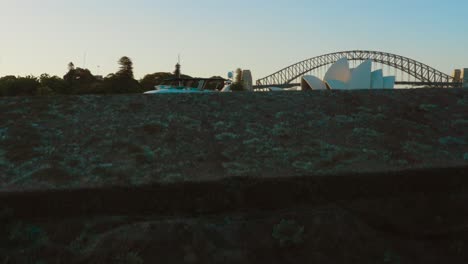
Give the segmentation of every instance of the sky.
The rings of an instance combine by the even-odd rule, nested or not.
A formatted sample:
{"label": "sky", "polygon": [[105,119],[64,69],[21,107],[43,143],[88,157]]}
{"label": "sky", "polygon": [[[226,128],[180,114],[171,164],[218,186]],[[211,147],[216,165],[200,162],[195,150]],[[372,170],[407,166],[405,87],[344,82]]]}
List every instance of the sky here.
{"label": "sky", "polygon": [[136,78],[141,78],[148,73],[173,71],[180,53],[183,73],[196,77],[226,76],[227,72],[239,68],[252,70],[254,79],[258,79],[299,61],[332,52],[358,49],[390,52],[417,60],[449,74],[456,68],[468,68],[468,1],[452,0],[394,0],[390,1],[366,0],[280,0],[238,0],[234,1],[214,0],[112,0],[82,0],[78,1],[62,0],[0,0],[0,75],[38,75],[42,73],[63,76],[70,61],[79,67],[89,68],[94,74],[106,75],[118,70],[117,60],[124,55],[133,59]]}

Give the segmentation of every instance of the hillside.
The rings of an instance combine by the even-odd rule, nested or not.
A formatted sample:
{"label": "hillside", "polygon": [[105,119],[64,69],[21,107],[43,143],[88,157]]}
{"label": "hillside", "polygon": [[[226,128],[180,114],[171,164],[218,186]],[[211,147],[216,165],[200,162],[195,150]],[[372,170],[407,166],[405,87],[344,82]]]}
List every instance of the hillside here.
{"label": "hillside", "polygon": [[468,209],[468,180],[465,175],[468,168],[468,89],[421,89],[417,90],[209,94],[30,97],[0,98],[0,221],[0,263],[79,263],[437,263],[465,263],[468,259]]}
{"label": "hillside", "polygon": [[313,174],[334,174],[338,172],[356,172],[398,170],[409,168],[440,167],[466,164],[468,148],[468,94],[466,90],[402,90],[394,92],[388,91],[228,94],[146,96],[142,95],[48,97],[34,98],[0,98],[1,126],[0,155],[1,190],[31,189],[80,188],[112,185],[135,186],[159,182],[216,180],[232,176],[278,177]]}

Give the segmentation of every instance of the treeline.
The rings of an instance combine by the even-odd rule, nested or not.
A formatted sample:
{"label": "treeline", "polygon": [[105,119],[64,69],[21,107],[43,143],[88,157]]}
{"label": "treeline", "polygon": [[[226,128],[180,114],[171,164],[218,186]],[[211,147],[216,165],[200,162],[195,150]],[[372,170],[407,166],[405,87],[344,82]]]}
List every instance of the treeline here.
{"label": "treeline", "polygon": [[[48,74],[43,74],[38,77],[32,76],[21,77],[11,76],[0,77],[0,96],[25,96],[58,95],[95,94],[113,94],[136,93],[142,93],[146,91],[153,90],[155,86],[159,84],[164,80],[176,76],[172,73],[157,73],[149,74],[139,81],[135,80],[133,72],[133,63],[131,59],[127,57],[123,57],[118,61],[119,69],[116,73],[111,73],[105,77],[95,76],[87,69],[76,67],[71,61],[68,66],[68,71],[62,78],[57,76],[51,76]],[[190,76],[183,75],[183,77],[190,78]]]}

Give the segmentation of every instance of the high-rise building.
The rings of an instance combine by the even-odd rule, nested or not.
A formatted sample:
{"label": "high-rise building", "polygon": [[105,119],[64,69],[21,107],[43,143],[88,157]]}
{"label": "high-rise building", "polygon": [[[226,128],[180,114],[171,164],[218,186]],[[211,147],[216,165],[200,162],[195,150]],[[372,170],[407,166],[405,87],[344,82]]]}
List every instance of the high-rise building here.
{"label": "high-rise building", "polygon": [[245,90],[248,91],[253,91],[253,81],[252,74],[250,70],[243,70],[242,72],[242,76],[241,80],[243,84]]}
{"label": "high-rise building", "polygon": [[468,88],[468,68],[466,68],[462,70],[462,74],[463,86],[464,88]]}
{"label": "high-rise building", "polygon": [[462,71],[459,69],[455,69],[452,76],[454,78],[454,82],[459,82],[463,79],[460,78],[462,78],[461,74],[462,76]]}

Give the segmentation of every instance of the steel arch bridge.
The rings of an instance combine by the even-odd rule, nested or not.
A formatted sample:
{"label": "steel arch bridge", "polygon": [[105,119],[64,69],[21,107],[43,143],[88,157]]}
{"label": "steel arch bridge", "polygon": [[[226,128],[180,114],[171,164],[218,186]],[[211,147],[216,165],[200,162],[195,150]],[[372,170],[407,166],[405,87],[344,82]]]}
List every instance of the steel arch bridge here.
{"label": "steel arch bridge", "polygon": [[360,61],[371,60],[375,63],[389,66],[401,71],[415,78],[417,82],[403,82],[397,79],[397,84],[402,84],[423,85],[433,87],[449,87],[460,86],[460,83],[454,82],[454,78],[425,64],[403,56],[389,53],[376,51],[355,50],[353,51],[345,51],[327,54],[315,57],[299,62],[261,79],[257,80],[257,88],[261,88],[275,86],[281,87],[294,86],[291,82],[301,77],[314,70],[334,63],[340,59],[345,57],[350,61]]}

